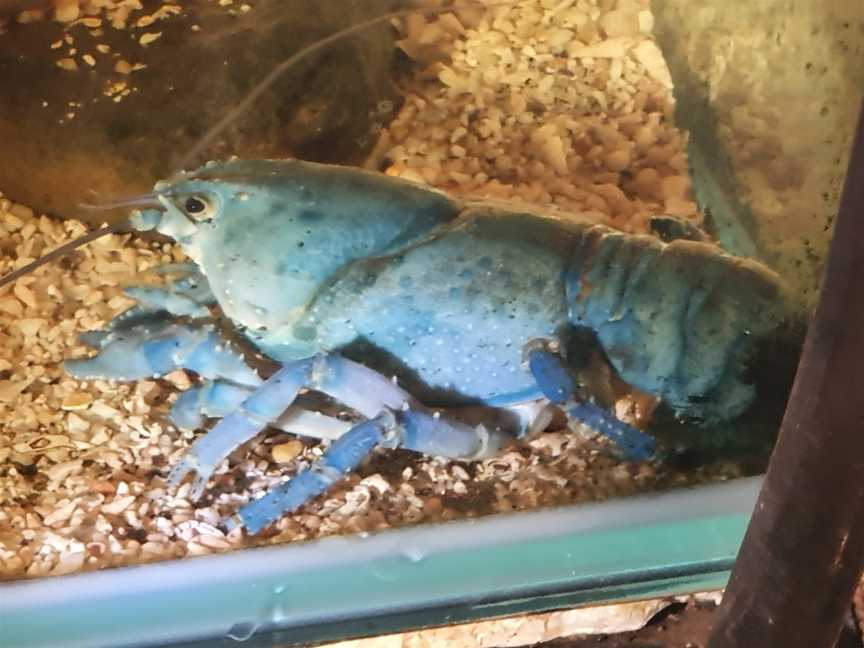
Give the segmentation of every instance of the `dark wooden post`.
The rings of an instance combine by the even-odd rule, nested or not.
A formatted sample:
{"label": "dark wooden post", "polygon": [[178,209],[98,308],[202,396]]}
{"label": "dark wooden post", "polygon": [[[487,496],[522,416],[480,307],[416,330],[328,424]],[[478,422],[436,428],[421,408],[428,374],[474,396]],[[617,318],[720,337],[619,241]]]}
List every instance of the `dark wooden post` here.
{"label": "dark wooden post", "polygon": [[792,392],[768,471],[708,644],[709,648],[828,648],[834,645],[864,563],[864,111],[861,111],[819,302],[810,326]]}

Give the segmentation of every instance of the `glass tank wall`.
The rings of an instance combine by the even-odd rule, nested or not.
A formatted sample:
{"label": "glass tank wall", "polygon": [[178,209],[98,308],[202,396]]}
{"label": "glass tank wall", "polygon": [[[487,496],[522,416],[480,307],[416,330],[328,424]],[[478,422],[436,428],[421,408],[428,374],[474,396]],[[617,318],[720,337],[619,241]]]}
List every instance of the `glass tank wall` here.
{"label": "glass tank wall", "polygon": [[[0,273],[7,273],[104,222],[124,223],[133,207],[160,232],[113,233],[0,289],[0,576],[22,601],[19,631],[30,614],[74,608],[121,584],[125,571],[74,577],[91,598],[65,599],[50,584],[54,577],[223,553],[195,572],[173,594],[244,589],[242,563],[261,579],[253,548],[268,544],[292,566],[272,582],[295,577],[307,551],[319,582],[353,574],[321,555],[371,541],[355,567],[357,594],[371,603],[331,609],[311,590],[304,611],[247,623],[252,629],[304,625],[304,640],[325,638],[315,621],[358,618],[398,607],[396,597],[450,612],[365,626],[345,623],[344,634],[721,585],[747,517],[757,475],[765,468],[819,284],[864,79],[864,13],[856,2],[740,3],[622,0],[426,1],[364,0],[218,1],[58,0],[50,4],[0,0],[0,230]],[[299,404],[316,414],[265,416],[267,430],[218,453],[201,498],[187,479],[176,488],[165,480],[185,455],[204,463],[197,440],[284,362],[333,350],[400,384],[429,408],[430,441],[394,413],[404,445],[444,450],[456,460],[382,446],[321,495],[254,534],[225,524],[245,504],[315,465],[333,475],[332,439],[359,423],[384,389],[367,380],[330,388],[330,396],[351,392],[348,405],[303,392]],[[223,336],[209,351],[237,350],[251,368],[230,374],[172,348],[178,329],[193,337],[207,325]],[[177,173],[236,156],[239,160],[298,159],[365,169],[372,177],[331,169],[228,163],[184,177]],[[558,398],[528,356],[531,349],[572,376]],[[503,581],[491,576],[534,549],[562,576],[513,569]],[[424,591],[431,575],[402,573],[437,550],[451,557],[435,568],[454,577]],[[386,567],[368,568],[389,548],[392,537],[427,548]],[[61,363],[99,351],[111,366],[77,379]],[[292,56],[340,30],[392,12],[404,12],[369,25],[292,61]],[[480,545],[489,559],[460,584],[453,568]],[[147,637],[118,632],[80,645],[124,645]],[[174,640],[220,633],[198,625],[172,633]],[[515,439],[471,462],[501,430]],[[536,338],[555,339],[548,356],[527,344]],[[542,525],[526,512],[561,506]],[[657,451],[643,457],[628,440],[643,445],[656,438]],[[112,324],[113,317],[139,304],[147,311]],[[153,572],[142,596],[164,595]],[[307,543],[328,536],[350,536],[346,544]],[[213,585],[208,564],[230,576]],[[233,216],[230,232],[205,238]],[[675,489],[737,481],[684,494]],[[392,422],[380,445],[393,446]],[[110,336],[80,335],[114,326]],[[451,439],[441,421],[459,423]],[[401,527],[403,535],[365,535]],[[642,540],[670,550],[652,554]],[[476,527],[463,520],[491,516]]]}

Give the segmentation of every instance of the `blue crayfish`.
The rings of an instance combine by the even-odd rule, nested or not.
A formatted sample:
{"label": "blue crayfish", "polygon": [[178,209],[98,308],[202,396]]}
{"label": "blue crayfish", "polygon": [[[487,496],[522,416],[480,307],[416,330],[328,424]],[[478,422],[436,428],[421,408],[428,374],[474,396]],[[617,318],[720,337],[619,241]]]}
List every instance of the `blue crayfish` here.
{"label": "blue crayfish", "polygon": [[[648,235],[632,235],[560,215],[496,204],[464,202],[425,186],[358,169],[293,161],[236,161],[208,164],[133,200],[132,228],[154,230],[175,240],[195,263],[180,279],[164,288],[130,288],[140,303],[101,331],[88,334],[86,341],[100,351],[94,358],[67,361],[68,372],[78,377],[130,380],[163,375],[181,367],[199,374],[203,384],[181,394],[171,414],[180,427],[200,428],[206,416],[222,419],[192,446],[170,475],[172,485],[194,472],[193,497],[200,497],[213,470],[237,447],[273,425],[314,437],[335,439],[317,463],[243,508],[228,522],[256,532],[320,494],[380,446],[468,460],[494,455],[501,447],[548,425],[553,407],[610,438],[625,459],[644,460],[656,454],[654,438],[620,420],[591,391],[585,350],[599,349],[622,381],[661,400],[679,418],[711,424],[736,418],[753,403],[756,391],[745,370],[756,343],[773,332],[781,320],[781,284],[773,272],[756,262],[732,256],[710,244],[681,238],[667,242]],[[264,381],[214,325],[210,307],[217,305],[244,339],[282,367]],[[303,388],[325,393],[363,416],[354,426],[299,409],[294,402]]]}

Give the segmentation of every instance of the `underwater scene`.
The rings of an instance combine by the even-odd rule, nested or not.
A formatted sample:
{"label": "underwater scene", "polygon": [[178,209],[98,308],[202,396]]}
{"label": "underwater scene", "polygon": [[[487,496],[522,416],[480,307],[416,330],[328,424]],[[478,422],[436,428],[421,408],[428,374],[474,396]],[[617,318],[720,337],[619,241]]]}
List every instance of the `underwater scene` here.
{"label": "underwater scene", "polygon": [[[723,3],[633,0],[249,0],[57,0],[0,2],[0,276],[22,271],[0,285],[0,580],[36,578],[405,526],[618,498],[759,474],[767,465],[818,288],[864,80],[864,17],[854,3],[760,3],[725,12]],[[88,242],[30,271],[27,264],[90,232]]]}

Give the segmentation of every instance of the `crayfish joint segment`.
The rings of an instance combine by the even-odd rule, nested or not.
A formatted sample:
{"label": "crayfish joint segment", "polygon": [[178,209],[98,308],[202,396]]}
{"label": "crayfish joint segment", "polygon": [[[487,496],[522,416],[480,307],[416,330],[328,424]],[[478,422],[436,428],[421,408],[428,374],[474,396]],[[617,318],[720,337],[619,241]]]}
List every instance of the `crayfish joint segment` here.
{"label": "crayfish joint segment", "polygon": [[[182,469],[172,472],[169,484],[175,487],[183,477],[194,469],[197,483],[202,480],[206,481],[220,463],[236,448],[253,438],[271,424],[278,421],[292,404],[302,388],[306,387],[320,391],[364,413],[375,407],[376,414],[385,407],[398,406],[409,399],[407,394],[378,373],[360,365],[336,356],[322,354],[287,364],[245,398],[236,410],[221,419],[211,431],[197,440],[189,450],[181,465]],[[236,390],[224,391],[225,398],[236,399],[242,392]],[[186,413],[192,404],[184,401],[181,406]],[[190,401],[197,397],[189,396]]]}
{"label": "crayfish joint segment", "polygon": [[240,408],[220,420],[213,429],[195,442],[176,468],[172,470],[168,480],[170,486],[176,486],[192,469],[196,474],[192,497],[197,500],[203,492],[206,482],[219,464],[236,448],[255,437],[272,421],[276,420],[295,399],[301,388],[308,383],[313,361],[308,359],[292,363],[281,369],[244,400]]}
{"label": "crayfish joint segment", "polygon": [[181,393],[170,411],[169,418],[179,429],[192,430],[202,427],[205,417],[220,418],[228,415],[238,409],[244,400],[252,394],[255,388],[251,386],[241,385],[220,379],[206,382],[200,387],[192,387]]}
{"label": "crayfish joint segment", "polygon": [[649,435],[617,418],[614,414],[591,402],[571,403],[564,409],[569,420],[581,423],[612,441],[623,458],[630,461],[646,461],[653,458],[657,450],[656,441]]}
{"label": "crayfish joint segment", "polygon": [[[309,501],[328,490],[334,483],[353,470],[383,441],[393,423],[392,413],[384,412],[380,416],[360,423],[331,445],[318,462],[289,481],[269,491],[262,497],[242,507],[237,514],[240,523],[251,533],[255,534],[285,514],[296,510]],[[231,521],[225,521],[227,526],[235,526]]]}
{"label": "crayfish joint segment", "polygon": [[[169,419],[181,430],[196,430],[202,427],[206,418],[222,418],[236,411],[249,396],[255,391],[255,387],[219,380],[205,382],[202,386],[188,389],[180,394],[170,412]],[[287,432],[317,439],[336,439],[343,435],[350,427],[350,423],[324,414],[318,411],[309,411],[297,405],[292,405],[275,420],[269,423],[270,426]]]}
{"label": "crayfish joint segment", "polygon": [[423,453],[471,460],[494,454],[505,444],[512,441],[514,437],[502,431],[488,431],[480,427],[476,428],[422,411],[395,411],[386,407],[378,416],[358,424],[333,443],[316,463],[290,480],[241,508],[237,515],[224,522],[229,527],[243,526],[251,533],[255,534],[284,515],[295,511],[308,502],[325,492],[337,481],[354,470],[378,447],[394,448],[399,447]]}
{"label": "crayfish joint segment", "polygon": [[[378,372],[335,355],[321,355],[286,365],[243,400],[237,409],[220,420],[210,432],[197,440],[169,477],[169,485],[176,486],[190,471],[196,473],[192,497],[202,494],[204,485],[218,465],[238,446],[250,440],[267,426],[279,420],[303,387],[315,389],[362,411],[377,405],[377,416],[354,427],[335,441],[320,462],[324,471],[334,468],[343,472],[354,468],[377,446],[398,447],[427,454],[471,460],[492,455],[515,437],[503,430],[490,430],[435,415],[420,409],[403,409],[403,404],[411,401],[407,394]],[[301,505],[319,493],[324,486],[320,478],[307,477],[285,494],[287,506]],[[266,511],[275,510],[271,498],[257,506]],[[375,436],[375,442],[370,445],[370,437]]]}
{"label": "crayfish joint segment", "polygon": [[534,347],[527,350],[529,367],[542,393],[552,402],[561,405],[570,422],[579,422],[611,440],[624,458],[633,461],[643,461],[652,458],[656,450],[656,442],[652,437],[620,420],[611,412],[593,403],[585,401],[578,397],[576,384],[560,356],[547,350],[543,347]]}
{"label": "crayfish joint segment", "polygon": [[471,461],[490,457],[495,455],[505,446],[514,441],[515,436],[507,431],[499,429],[488,429],[482,425],[470,425],[453,419],[447,416],[439,416],[420,410],[409,410],[398,413],[398,419],[403,429],[401,447],[410,450],[431,456],[438,456]]}
{"label": "crayfish joint segment", "polygon": [[545,397],[554,403],[561,403],[572,397],[576,391],[576,384],[559,356],[547,350],[545,346],[539,347],[533,344],[531,348],[526,346],[527,361],[529,368],[539,388]]}

